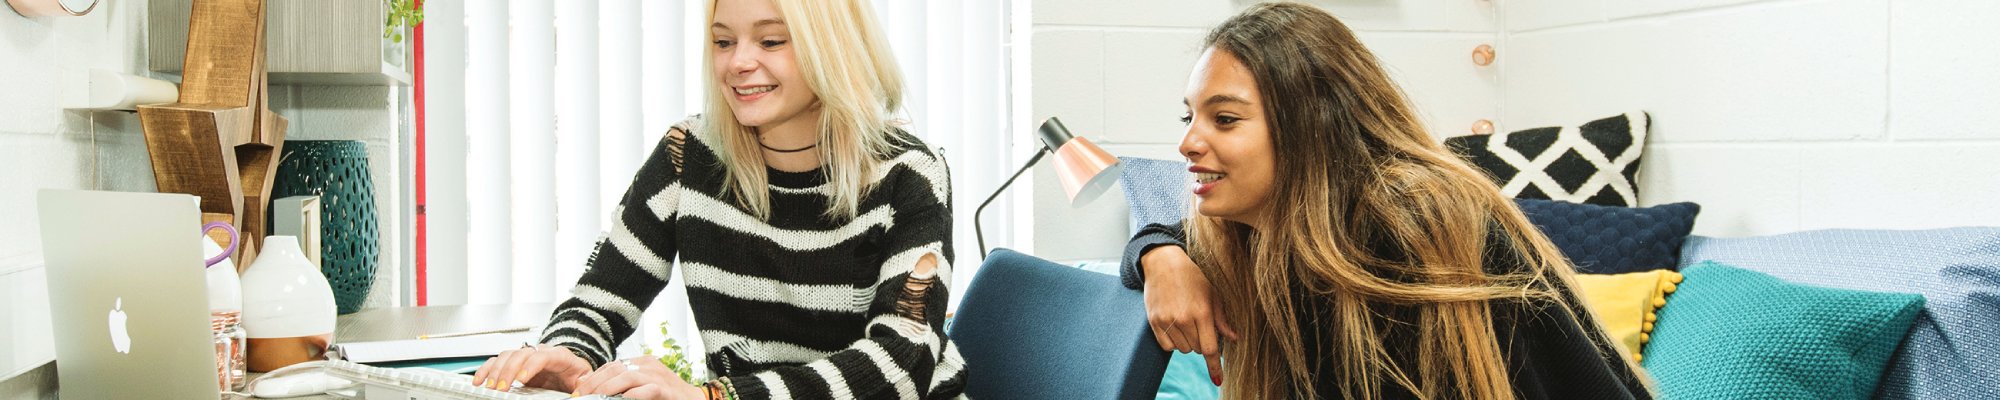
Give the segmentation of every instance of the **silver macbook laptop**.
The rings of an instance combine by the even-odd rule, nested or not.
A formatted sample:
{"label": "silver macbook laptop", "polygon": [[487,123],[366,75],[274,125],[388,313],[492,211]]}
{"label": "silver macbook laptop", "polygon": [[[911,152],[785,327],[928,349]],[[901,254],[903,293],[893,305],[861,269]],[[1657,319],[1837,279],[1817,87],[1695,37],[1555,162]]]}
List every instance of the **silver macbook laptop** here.
{"label": "silver macbook laptop", "polygon": [[199,213],[195,197],[188,195],[86,191],[44,190],[39,193],[39,212],[56,348],[61,399],[216,399],[220,393],[206,301]]}

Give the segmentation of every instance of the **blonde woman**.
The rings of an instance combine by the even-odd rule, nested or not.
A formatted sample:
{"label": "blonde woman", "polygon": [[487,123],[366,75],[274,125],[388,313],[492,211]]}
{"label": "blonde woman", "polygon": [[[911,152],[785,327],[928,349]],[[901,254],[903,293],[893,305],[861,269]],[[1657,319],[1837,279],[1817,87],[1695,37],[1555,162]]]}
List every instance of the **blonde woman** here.
{"label": "blonde woman", "polygon": [[1439,146],[1373,56],[1344,25],[1323,10],[1290,2],[1254,6],[1211,31],[1186,91],[1188,129],[1179,149],[1193,165],[1197,214],[1181,226],[1149,225],[1128,245],[1124,274],[1127,286],[1142,288],[1156,337],[1164,348],[1208,355],[1213,378],[1227,398],[1623,399],[1652,397],[1640,377],[1584,309],[1571,289],[1572,266],[1487,179]]}
{"label": "blonde woman", "polygon": [[[558,306],[542,335],[542,344],[503,353],[487,361],[474,376],[474,384],[502,390],[516,384],[587,394],[612,394],[641,399],[888,398],[953,398],[962,391],[965,374],[960,356],[942,330],[951,261],[948,176],[941,158],[890,121],[904,87],[866,0],[712,0],[708,23],[709,98],[707,115],[675,125],[644,164],[617,211],[616,220],[569,299]],[[613,348],[633,334],[642,311],[665,286],[677,255],[704,343],[708,370],[718,377],[698,387],[684,381],[652,357],[612,361]]]}

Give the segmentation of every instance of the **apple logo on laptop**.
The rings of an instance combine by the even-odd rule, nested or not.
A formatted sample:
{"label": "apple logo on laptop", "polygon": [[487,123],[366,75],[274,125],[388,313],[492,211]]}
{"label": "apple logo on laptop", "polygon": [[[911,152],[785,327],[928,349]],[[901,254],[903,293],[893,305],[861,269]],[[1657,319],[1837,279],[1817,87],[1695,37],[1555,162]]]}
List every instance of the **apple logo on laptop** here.
{"label": "apple logo on laptop", "polygon": [[111,339],[115,350],[120,353],[130,354],[131,339],[127,330],[127,317],[126,313],[122,311],[122,297],[115,299],[114,308],[109,314],[109,320]]}

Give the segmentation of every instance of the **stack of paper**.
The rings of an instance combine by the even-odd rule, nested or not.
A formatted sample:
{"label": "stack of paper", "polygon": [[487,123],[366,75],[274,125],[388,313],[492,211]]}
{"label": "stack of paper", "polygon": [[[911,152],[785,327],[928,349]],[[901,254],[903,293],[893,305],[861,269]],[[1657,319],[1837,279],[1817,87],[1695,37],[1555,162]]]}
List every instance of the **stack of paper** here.
{"label": "stack of paper", "polygon": [[440,338],[349,343],[335,345],[331,349],[339,359],[359,363],[378,363],[382,362],[494,356],[504,351],[523,347],[524,343],[533,343],[536,339],[533,332],[515,332]]}

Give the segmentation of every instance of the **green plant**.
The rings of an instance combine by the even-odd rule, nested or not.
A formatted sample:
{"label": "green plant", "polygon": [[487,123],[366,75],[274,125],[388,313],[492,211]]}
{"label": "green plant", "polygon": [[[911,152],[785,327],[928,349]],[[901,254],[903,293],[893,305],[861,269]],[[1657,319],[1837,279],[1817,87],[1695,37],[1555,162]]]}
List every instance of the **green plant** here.
{"label": "green plant", "polygon": [[[672,338],[666,322],[662,322],[659,329],[666,338],[662,344],[665,352],[658,359],[671,370],[675,371],[685,382],[698,386],[703,383],[694,380],[691,364],[685,354],[685,350],[678,345],[676,341]],[[652,349],[648,348],[644,350],[650,355]]]}
{"label": "green plant", "polygon": [[395,28],[402,27],[414,27],[422,23],[424,17],[420,0],[383,0],[384,4],[388,10],[385,17],[384,38],[400,44],[404,35]]}

